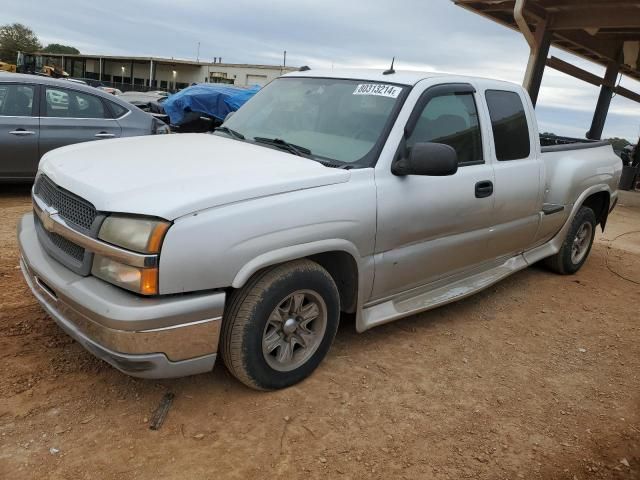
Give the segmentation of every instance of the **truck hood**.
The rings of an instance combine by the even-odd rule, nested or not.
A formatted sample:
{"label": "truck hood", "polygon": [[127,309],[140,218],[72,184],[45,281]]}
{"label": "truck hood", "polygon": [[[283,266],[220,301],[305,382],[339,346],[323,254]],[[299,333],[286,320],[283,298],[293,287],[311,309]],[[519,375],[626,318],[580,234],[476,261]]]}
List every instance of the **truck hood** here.
{"label": "truck hood", "polygon": [[100,211],[153,215],[169,220],[194,212],[235,202],[349,181],[350,173],[345,170],[326,167],[315,161],[270,148],[209,134],[174,134],[89,142],[60,148],[45,155],[40,164],[40,171],[61,187],[89,201]]}

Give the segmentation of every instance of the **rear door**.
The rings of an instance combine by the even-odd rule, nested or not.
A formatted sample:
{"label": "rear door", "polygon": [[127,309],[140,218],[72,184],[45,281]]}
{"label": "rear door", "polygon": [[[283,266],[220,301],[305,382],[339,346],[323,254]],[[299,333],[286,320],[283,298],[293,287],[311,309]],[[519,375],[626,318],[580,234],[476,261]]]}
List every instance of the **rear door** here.
{"label": "rear door", "polygon": [[492,233],[489,249],[493,257],[506,257],[522,252],[532,245],[539,225],[542,206],[542,197],[541,186],[543,171],[543,166],[535,143],[531,140],[538,137],[535,126],[529,124],[527,113],[533,115],[532,107],[522,90],[500,90],[489,87],[483,94],[491,123],[493,143],[492,152],[495,176],[495,204],[492,215]]}
{"label": "rear door", "polygon": [[121,128],[113,116],[105,101],[99,96],[80,91],[53,86],[43,85],[41,94],[42,116],[40,125],[41,131],[39,147],[41,156],[49,151],[66,145],[88,141],[121,137]]}
{"label": "rear door", "polygon": [[38,143],[39,129],[37,84],[0,83],[0,178],[7,179],[16,179],[29,178],[35,176],[39,160]]}

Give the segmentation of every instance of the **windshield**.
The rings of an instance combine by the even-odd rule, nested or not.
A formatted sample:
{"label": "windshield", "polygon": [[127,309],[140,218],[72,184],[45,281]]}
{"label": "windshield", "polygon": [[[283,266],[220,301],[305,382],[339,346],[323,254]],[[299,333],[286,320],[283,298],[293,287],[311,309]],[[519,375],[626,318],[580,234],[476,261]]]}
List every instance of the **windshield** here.
{"label": "windshield", "polygon": [[224,126],[242,135],[249,140],[269,138],[280,140],[311,152],[310,157],[353,164],[357,162],[371,164],[372,160],[366,158],[374,149],[386,126],[392,119],[392,115],[405,87],[395,85],[352,80],[320,78],[291,78],[275,79],[225,122]]}

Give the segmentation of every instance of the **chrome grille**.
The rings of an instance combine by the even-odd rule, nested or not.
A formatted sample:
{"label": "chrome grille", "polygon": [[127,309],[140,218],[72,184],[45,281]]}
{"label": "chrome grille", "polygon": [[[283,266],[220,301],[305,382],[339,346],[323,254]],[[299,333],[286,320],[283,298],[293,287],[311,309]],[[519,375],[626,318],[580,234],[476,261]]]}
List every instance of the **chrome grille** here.
{"label": "chrome grille", "polygon": [[[56,210],[58,214],[71,228],[91,237],[95,238],[104,216],[98,212],[91,203],[58,186],[45,175],[40,175],[36,181],[32,194],[42,203]],[[90,273],[93,255],[82,247],[58,234],[47,230],[36,214],[35,218],[38,236],[41,244],[47,253],[75,273],[85,276]]]}
{"label": "chrome grille", "polygon": [[85,250],[81,247],[61,236],[56,233],[47,231],[42,225],[40,219],[36,216],[36,221],[41,228],[40,229],[47,237],[56,248],[66,255],[82,263],[84,258]]}
{"label": "chrome grille", "polygon": [[41,175],[36,182],[34,188],[34,194],[36,195],[49,206],[55,208],[63,219],[87,231],[91,230],[94,221],[97,215],[96,209],[88,202],[55,185],[48,177]]}

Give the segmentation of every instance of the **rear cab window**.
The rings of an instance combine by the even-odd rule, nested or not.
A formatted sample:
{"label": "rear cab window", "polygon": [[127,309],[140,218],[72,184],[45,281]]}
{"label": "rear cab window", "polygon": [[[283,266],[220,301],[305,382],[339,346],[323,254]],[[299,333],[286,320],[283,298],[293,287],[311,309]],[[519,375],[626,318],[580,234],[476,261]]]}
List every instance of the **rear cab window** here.
{"label": "rear cab window", "polygon": [[32,116],[34,108],[35,87],[31,85],[9,84],[4,83],[0,85],[0,116]]}
{"label": "rear cab window", "polygon": [[486,90],[485,96],[490,115],[497,159],[499,161],[508,161],[528,158],[530,154],[530,137],[526,114],[520,95],[514,91]]}

